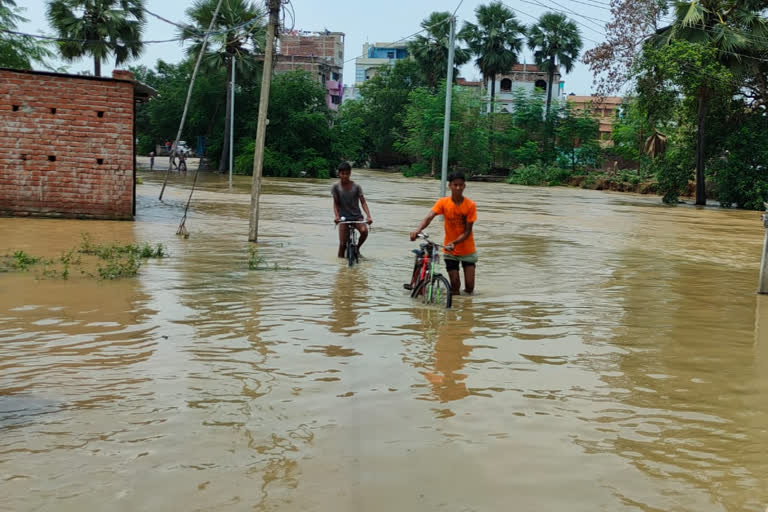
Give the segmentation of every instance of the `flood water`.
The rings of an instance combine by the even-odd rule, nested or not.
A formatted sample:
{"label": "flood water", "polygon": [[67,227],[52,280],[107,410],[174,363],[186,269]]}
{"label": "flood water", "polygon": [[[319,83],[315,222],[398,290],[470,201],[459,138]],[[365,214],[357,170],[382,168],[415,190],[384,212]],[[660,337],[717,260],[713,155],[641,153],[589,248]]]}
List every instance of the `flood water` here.
{"label": "flood water", "polygon": [[[247,234],[250,178],[238,178],[231,192],[224,177],[203,177],[187,218],[190,239],[175,237],[192,177],[173,176],[163,204],[157,200],[162,175],[145,173],[135,222],[0,218],[0,248],[51,257],[78,245],[84,231],[96,242],[164,242],[172,256],[144,264],[138,277],[114,281],[36,279],[36,272],[0,274],[0,510],[71,511],[93,510],[430,511],[568,510],[573,511],[764,511],[768,501],[768,299],[756,295],[763,229],[758,212],[663,207],[658,198],[561,188],[530,188],[488,183],[468,183],[466,195],[478,202],[476,295],[457,297],[450,312],[415,304],[401,287],[411,272],[413,244],[406,238],[434,201],[440,183],[371,171],[352,173],[365,190],[375,222],[361,265],[351,269],[337,258],[328,181],[265,180],[258,254],[269,268],[249,272]],[[436,221],[427,231],[438,236],[442,225]]]}

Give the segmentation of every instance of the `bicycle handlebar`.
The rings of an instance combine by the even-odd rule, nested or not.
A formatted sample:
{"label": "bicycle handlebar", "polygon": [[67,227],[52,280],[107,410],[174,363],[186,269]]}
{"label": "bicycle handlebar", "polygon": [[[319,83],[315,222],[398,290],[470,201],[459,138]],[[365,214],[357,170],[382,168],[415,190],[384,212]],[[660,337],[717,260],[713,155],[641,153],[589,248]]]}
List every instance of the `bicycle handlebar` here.
{"label": "bicycle handlebar", "polygon": [[430,244],[443,249],[449,253],[454,251],[451,250],[447,250],[445,246],[436,242],[430,240],[428,234],[421,232],[416,236],[423,239],[429,243]]}

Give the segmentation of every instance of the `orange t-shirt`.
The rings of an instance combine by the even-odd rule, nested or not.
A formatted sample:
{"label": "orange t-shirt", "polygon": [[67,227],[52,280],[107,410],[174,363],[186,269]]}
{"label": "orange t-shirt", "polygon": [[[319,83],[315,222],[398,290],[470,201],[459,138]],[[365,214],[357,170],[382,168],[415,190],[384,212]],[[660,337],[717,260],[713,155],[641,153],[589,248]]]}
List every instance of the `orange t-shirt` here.
{"label": "orange t-shirt", "polygon": [[[451,197],[445,197],[438,200],[431,210],[438,215],[443,215],[445,232],[444,244],[446,245],[460,237],[465,231],[467,224],[476,222],[477,218],[476,206],[475,202],[465,197],[462,202],[458,205],[454,203]],[[469,237],[462,242],[456,244],[453,254],[460,256],[464,256],[476,252],[473,235],[471,232]]]}

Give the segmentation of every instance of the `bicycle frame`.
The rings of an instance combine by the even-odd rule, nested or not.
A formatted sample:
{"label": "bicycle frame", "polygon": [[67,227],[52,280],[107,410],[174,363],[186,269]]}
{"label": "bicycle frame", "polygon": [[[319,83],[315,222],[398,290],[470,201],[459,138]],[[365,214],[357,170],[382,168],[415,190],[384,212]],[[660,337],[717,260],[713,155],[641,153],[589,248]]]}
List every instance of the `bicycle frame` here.
{"label": "bicycle frame", "polygon": [[[346,246],[348,247],[353,246],[357,251],[357,229],[352,226],[359,224],[364,223],[364,221],[346,221],[343,216],[341,221],[337,223],[337,225],[346,224],[347,226],[347,235]],[[355,256],[355,261],[357,261],[357,256]],[[352,262],[350,260],[350,266],[352,266]]]}
{"label": "bicycle frame", "polygon": [[419,237],[427,241],[422,246],[423,251],[417,254],[417,261],[415,262],[410,289],[412,290],[412,296],[416,296],[417,292],[420,288],[423,282],[431,284],[424,286],[424,301],[428,303],[432,302],[434,298],[431,294],[434,292],[432,284],[437,279],[445,279],[440,272],[438,268],[440,257],[440,249],[445,247],[430,240],[428,235],[420,233]]}

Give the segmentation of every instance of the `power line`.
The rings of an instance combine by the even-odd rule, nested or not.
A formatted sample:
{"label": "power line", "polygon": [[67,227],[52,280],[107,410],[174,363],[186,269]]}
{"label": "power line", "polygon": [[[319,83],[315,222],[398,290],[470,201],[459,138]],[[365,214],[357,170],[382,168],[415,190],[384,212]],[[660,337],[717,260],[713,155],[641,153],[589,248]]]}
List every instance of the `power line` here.
{"label": "power line", "polygon": [[[513,11],[520,13],[529,17],[537,21],[539,21],[537,17],[526,12],[513,7],[506,3],[502,2],[504,5]],[[601,35],[605,36],[605,34],[597,31],[588,26],[582,24],[574,19],[574,22],[587,28]],[[581,38],[595,44],[601,44],[600,42],[596,41],[585,36],[581,34]],[[561,11],[556,11],[562,14],[566,14]],[[525,3],[531,3],[533,6],[532,2],[527,2]],[[520,1],[526,1],[522,0]]]}
{"label": "power line", "polygon": [[[17,31],[5,29],[0,29],[0,32],[39,39],[60,42],[98,43],[105,42],[102,40],[75,39],[69,38],[63,38],[52,36],[48,36],[37,34],[33,34]],[[142,41],[120,41],[124,44],[136,43],[151,44],[174,42],[183,40],[183,38],[173,38],[175,39]]]}
{"label": "power line", "polygon": [[[406,41],[406,40],[411,38],[422,33],[429,29],[439,26],[450,21],[450,17],[443,20],[423,28],[420,30],[414,33],[392,42],[391,44],[395,44]],[[355,59],[364,57],[366,56],[362,54],[351,58],[344,61],[344,65],[345,64]]]}
{"label": "power line", "polygon": [[[546,8],[564,15],[570,15],[569,13],[562,10],[556,9],[537,1],[535,3],[527,0],[520,0],[523,2],[528,4]],[[598,30],[577,20],[572,20],[577,24],[593,32],[605,37],[605,33]],[[588,40],[590,39],[584,38]]]}
{"label": "power line", "polygon": [[[252,19],[235,26],[207,32],[199,32],[196,27],[189,25],[185,26],[163,18],[153,13],[149,13],[168,23],[186,30],[192,30],[196,33],[190,37],[178,37],[170,39],[160,40],[147,40],[119,41],[123,44],[133,44],[137,43],[146,44],[157,44],[173,42],[184,41],[191,39],[199,39],[208,36],[213,36],[225,34],[232,31],[237,31],[248,26],[256,23],[266,17],[263,13]],[[57,42],[97,43],[101,43],[105,41],[100,40],[69,38],[28,33],[6,29],[0,29],[0,32],[21,36]]]}

